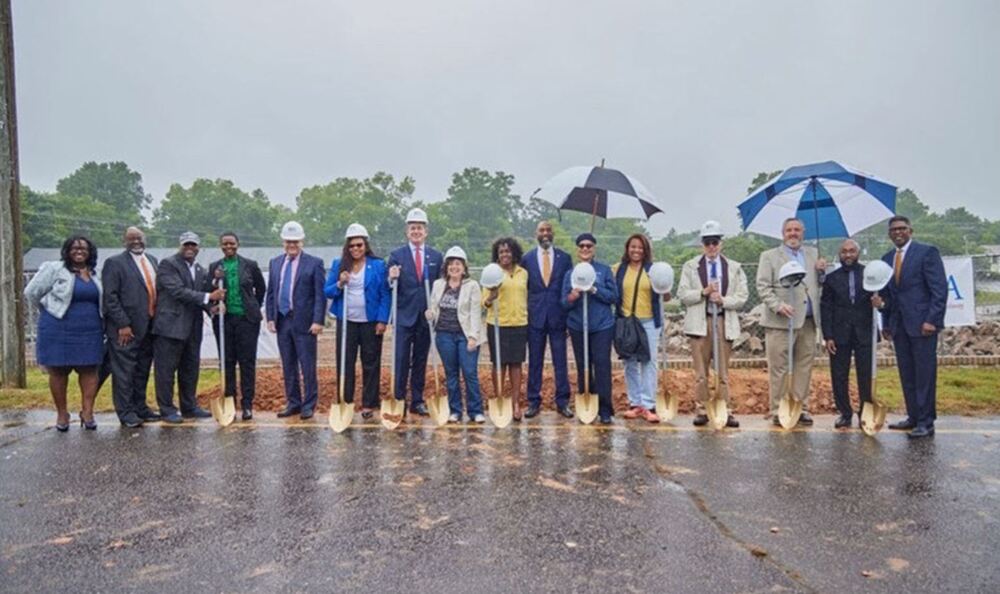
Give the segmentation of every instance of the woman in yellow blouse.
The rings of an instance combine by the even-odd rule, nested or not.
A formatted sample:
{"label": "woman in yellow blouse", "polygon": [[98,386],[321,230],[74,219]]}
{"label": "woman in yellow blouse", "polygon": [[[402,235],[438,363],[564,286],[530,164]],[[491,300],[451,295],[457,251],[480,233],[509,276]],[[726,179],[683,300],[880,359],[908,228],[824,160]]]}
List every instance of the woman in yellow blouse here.
{"label": "woman in yellow blouse", "polygon": [[494,393],[498,391],[495,367],[496,361],[494,326],[497,320],[492,308],[495,301],[498,301],[501,351],[501,373],[509,378],[505,385],[510,387],[513,404],[513,419],[521,421],[521,387],[522,365],[525,361],[528,331],[527,300],[528,272],[518,264],[523,256],[523,251],[516,239],[505,237],[496,240],[492,246],[492,262],[496,263],[504,270],[504,279],[499,288],[482,290],[482,305],[487,309],[488,337],[492,366]]}

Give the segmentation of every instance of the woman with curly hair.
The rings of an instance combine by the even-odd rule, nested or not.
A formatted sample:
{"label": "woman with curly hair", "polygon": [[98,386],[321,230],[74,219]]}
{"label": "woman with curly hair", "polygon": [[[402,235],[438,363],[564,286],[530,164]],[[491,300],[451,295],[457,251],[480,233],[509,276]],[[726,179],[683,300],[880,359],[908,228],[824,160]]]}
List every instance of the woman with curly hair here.
{"label": "woman with curly hair", "polygon": [[[525,360],[528,334],[527,292],[528,272],[519,265],[524,252],[517,240],[511,237],[501,237],[492,244],[492,261],[500,266],[504,272],[503,281],[500,286],[492,289],[482,289],[482,306],[487,309],[488,331],[487,336],[491,356],[494,393],[499,396],[498,380],[495,368],[497,358],[494,325],[500,325],[500,351],[501,374],[509,378],[505,385],[509,387],[512,396],[514,420],[521,421],[521,386],[522,366]],[[492,310],[494,302],[498,302],[499,320]]]}

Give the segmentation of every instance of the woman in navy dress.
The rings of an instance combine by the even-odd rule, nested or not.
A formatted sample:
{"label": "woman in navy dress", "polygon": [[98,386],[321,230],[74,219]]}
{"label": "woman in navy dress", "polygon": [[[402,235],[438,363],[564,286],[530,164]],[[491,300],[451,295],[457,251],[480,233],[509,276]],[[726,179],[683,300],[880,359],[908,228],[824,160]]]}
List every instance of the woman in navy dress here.
{"label": "woman in navy dress", "polygon": [[57,429],[63,433],[69,429],[70,416],[67,407],[67,390],[69,375],[73,370],[77,372],[82,404],[80,415],[81,426],[94,431],[97,426],[94,417],[94,403],[98,387],[98,369],[103,359],[104,339],[101,315],[101,288],[96,273],[97,249],[87,237],[75,236],[65,240],[61,250],[61,260],[44,263],[25,289],[25,298],[39,309],[39,317],[36,341],[36,361],[48,372],[50,389],[57,411]]}

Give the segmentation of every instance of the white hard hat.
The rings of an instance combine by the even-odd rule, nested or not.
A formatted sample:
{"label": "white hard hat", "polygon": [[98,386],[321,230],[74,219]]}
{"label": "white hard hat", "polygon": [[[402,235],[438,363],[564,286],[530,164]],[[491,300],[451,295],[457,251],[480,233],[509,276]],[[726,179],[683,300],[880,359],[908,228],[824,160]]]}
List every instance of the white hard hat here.
{"label": "white hard hat", "polygon": [[588,291],[592,288],[596,280],[596,273],[594,267],[588,262],[581,262],[574,267],[571,274],[571,285],[573,289]]}
{"label": "white hard hat", "polygon": [[791,287],[800,283],[806,275],[806,272],[799,262],[795,260],[790,260],[783,265],[779,271],[779,281],[783,287]]}
{"label": "white hard hat", "polygon": [[700,235],[701,238],[710,237],[723,237],[722,225],[717,221],[713,220],[709,220],[702,225]]}
{"label": "white hard hat", "polygon": [[661,295],[671,292],[675,276],[674,271],[671,265],[665,262],[656,262],[651,265],[648,273],[651,285],[654,292]]}
{"label": "white hard hat", "polygon": [[873,260],[864,267],[863,278],[863,287],[865,291],[875,292],[879,291],[887,285],[893,276],[893,268],[888,264],[881,260]]}
{"label": "white hard hat", "polygon": [[453,258],[458,258],[464,261],[467,261],[467,256],[465,251],[461,247],[457,246],[453,246],[447,250],[444,256],[444,260],[446,261]]}
{"label": "white hard hat", "polygon": [[480,285],[485,288],[492,289],[500,286],[503,281],[503,270],[497,263],[490,263],[483,268],[480,279]]}
{"label": "white hard hat", "polygon": [[369,234],[366,228],[362,225],[358,223],[351,223],[348,227],[345,233],[345,239],[348,239],[352,237],[358,237],[369,238]]}
{"label": "white hard hat", "polygon": [[428,220],[426,212],[420,208],[413,208],[407,213],[406,220],[406,224],[413,223],[419,223],[428,224]]}
{"label": "white hard hat", "polygon": [[280,235],[282,240],[295,241],[302,241],[305,237],[304,229],[300,223],[296,221],[289,221],[283,225]]}

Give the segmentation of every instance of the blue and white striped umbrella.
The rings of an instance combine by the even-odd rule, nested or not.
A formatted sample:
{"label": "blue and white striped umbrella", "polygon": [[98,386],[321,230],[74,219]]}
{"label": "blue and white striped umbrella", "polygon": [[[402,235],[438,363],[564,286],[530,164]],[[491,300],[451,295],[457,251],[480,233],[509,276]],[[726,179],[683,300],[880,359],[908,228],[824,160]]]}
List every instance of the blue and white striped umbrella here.
{"label": "blue and white striped umbrella", "polygon": [[787,218],[797,217],[805,223],[805,239],[850,237],[859,231],[889,218],[895,214],[896,187],[869,174],[831,161],[791,167],[757,190],[738,206],[744,230],[778,238],[782,238],[782,224]]}

